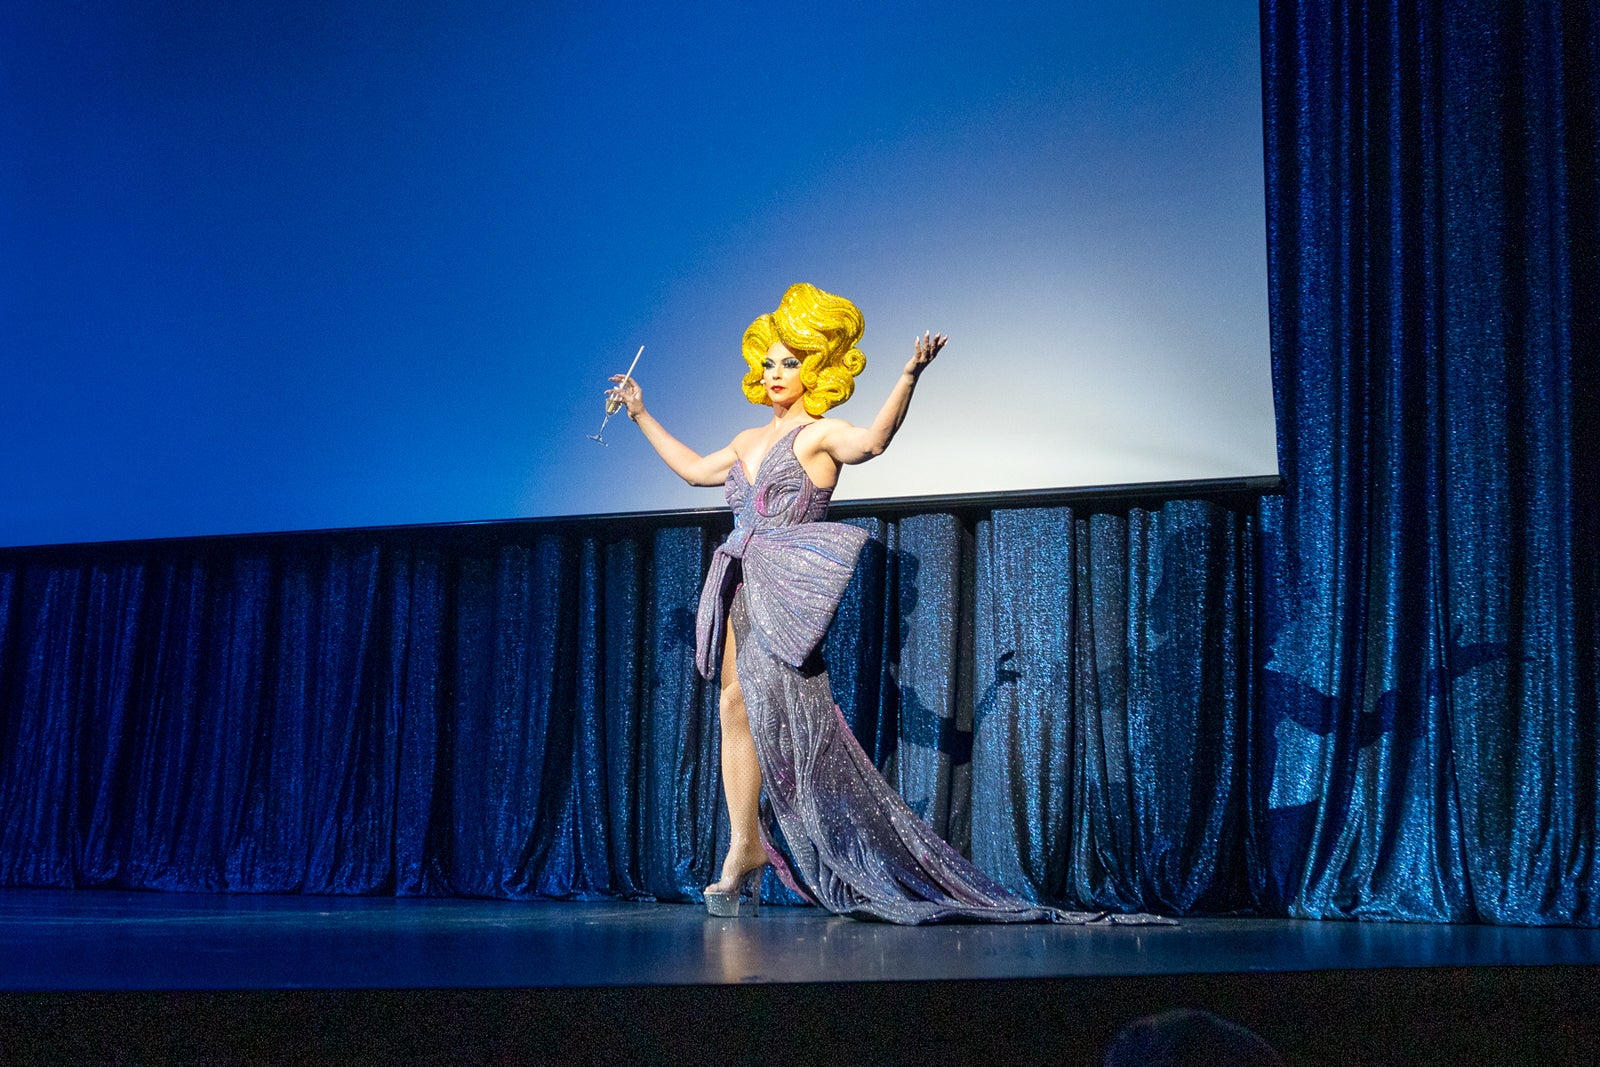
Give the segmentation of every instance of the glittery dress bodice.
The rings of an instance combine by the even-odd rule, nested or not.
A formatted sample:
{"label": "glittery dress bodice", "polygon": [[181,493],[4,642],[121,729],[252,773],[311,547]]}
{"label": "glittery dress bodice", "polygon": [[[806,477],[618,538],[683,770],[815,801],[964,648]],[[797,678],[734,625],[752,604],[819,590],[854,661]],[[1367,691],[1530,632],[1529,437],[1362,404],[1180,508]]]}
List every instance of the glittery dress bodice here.
{"label": "glittery dress bodice", "polygon": [[825,518],[832,491],[814,485],[794,452],[793,443],[802,426],[796,428],[773,444],[758,466],[755,485],[747,478],[743,461],[735,461],[725,484],[725,497],[735,516],[735,531],[790,525],[821,520]]}

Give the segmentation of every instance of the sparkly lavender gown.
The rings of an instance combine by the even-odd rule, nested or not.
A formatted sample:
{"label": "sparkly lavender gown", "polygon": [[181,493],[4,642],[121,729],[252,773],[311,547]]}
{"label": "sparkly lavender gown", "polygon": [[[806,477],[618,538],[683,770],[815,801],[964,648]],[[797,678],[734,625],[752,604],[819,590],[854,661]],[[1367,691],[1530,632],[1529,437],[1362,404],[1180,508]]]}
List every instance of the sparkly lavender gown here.
{"label": "sparkly lavender gown", "polygon": [[735,513],[735,530],[716,552],[702,592],[697,623],[697,668],[708,680],[715,675],[725,619],[732,625],[737,646],[737,670],[768,801],[788,850],[784,857],[763,824],[763,843],[781,879],[799,894],[837,914],[909,924],[957,921],[1014,922],[1162,921],[1149,916],[1104,916],[1039,907],[1009,892],[938,837],[882,778],[843,720],[817,649],[838,607],[867,534],[856,527],[823,521],[832,491],[814,486],[792,451],[797,428],[769,449],[752,485],[737,461],[726,483],[726,496]]}

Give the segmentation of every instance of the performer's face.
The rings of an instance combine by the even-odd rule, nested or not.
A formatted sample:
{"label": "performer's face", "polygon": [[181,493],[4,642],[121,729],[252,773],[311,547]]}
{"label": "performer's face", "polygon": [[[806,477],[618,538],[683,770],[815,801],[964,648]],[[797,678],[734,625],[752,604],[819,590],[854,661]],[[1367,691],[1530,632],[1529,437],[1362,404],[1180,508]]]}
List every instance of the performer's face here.
{"label": "performer's face", "polygon": [[777,403],[792,404],[804,394],[805,388],[800,378],[802,359],[780,342],[774,342],[768,351],[763,364],[763,383],[770,399]]}

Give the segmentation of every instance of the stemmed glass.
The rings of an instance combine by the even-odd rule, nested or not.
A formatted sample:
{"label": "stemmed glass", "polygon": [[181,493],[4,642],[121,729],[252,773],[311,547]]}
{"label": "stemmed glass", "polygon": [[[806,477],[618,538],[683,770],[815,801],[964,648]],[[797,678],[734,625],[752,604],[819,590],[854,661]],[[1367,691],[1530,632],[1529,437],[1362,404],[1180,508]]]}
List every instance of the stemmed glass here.
{"label": "stemmed glass", "polygon": [[[611,417],[624,406],[623,402],[620,398],[608,393],[605,405],[605,416],[599,431],[595,434],[587,435],[589,439],[599,442],[604,446],[608,445],[603,436],[604,431]],[[641,345],[627,371],[623,376],[622,382],[618,383],[618,388],[629,380],[642,354],[645,345]]]}

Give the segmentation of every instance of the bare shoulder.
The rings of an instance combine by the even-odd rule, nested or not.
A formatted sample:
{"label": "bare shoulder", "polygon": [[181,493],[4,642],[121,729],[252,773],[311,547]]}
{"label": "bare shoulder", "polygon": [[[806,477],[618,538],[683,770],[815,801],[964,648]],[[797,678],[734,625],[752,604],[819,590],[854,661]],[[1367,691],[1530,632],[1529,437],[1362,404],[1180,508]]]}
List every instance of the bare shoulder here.
{"label": "bare shoulder", "polygon": [[856,428],[846,420],[835,417],[822,417],[809,424],[802,434],[810,437],[813,441],[822,442],[840,431],[851,430]]}
{"label": "bare shoulder", "polygon": [[807,423],[801,428],[795,440],[794,447],[798,454],[809,453],[824,448],[829,437],[840,425],[849,425],[839,419],[823,417]]}

